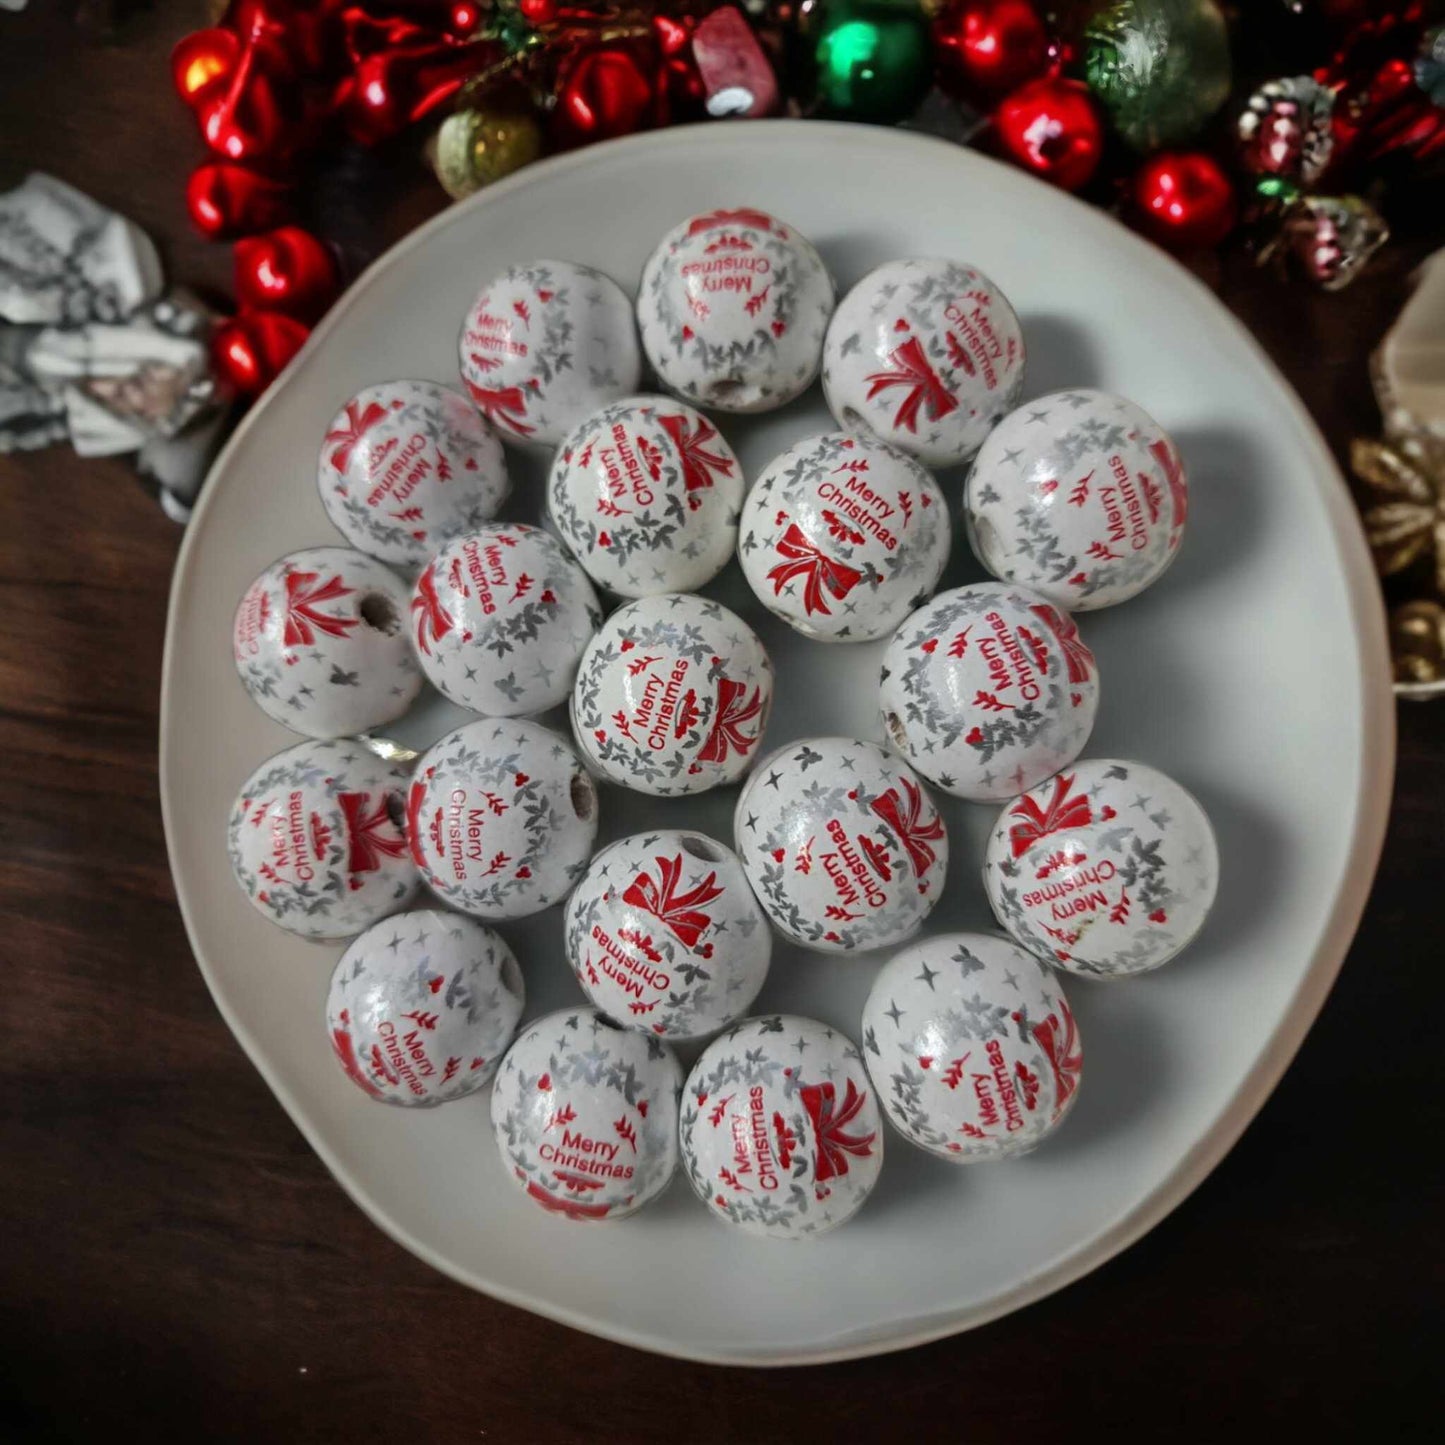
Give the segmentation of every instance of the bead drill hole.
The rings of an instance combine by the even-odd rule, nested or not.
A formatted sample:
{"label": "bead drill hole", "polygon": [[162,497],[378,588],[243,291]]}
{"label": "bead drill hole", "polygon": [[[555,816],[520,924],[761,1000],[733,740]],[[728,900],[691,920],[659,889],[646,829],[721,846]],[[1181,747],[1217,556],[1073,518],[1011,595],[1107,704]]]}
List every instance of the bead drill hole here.
{"label": "bead drill hole", "polygon": [[596,809],[596,795],[594,786],[590,778],[585,773],[579,772],[574,774],[570,787],[571,800],[575,815],[584,822],[592,820]]}
{"label": "bead drill hole", "polygon": [[712,841],[701,836],[688,834],[680,840],[680,846],[684,852],[702,861],[716,864],[722,861],[721,851]]}
{"label": "bead drill hole", "polygon": [[405,834],[405,804],[401,795],[396,793],[388,792],[385,797],[385,810],[392,823],[399,831]]}
{"label": "bead drill hole", "polygon": [[368,593],[360,600],[359,613],[362,620],[367,626],[386,635],[393,635],[399,627],[399,619],[395,608],[389,598],[379,593]]}
{"label": "bead drill hole", "polygon": [[508,992],[520,996],[524,990],[524,984],[519,966],[514,956],[508,955],[503,960],[500,971],[503,983]]}
{"label": "bead drill hole", "polygon": [[902,719],[895,712],[889,712],[885,718],[885,724],[888,732],[895,746],[902,752],[906,752],[908,745],[906,733]]}
{"label": "bead drill hole", "polygon": [[866,429],[860,414],[853,407],[843,407],[838,418],[843,428],[847,431],[856,433],[865,431]]}

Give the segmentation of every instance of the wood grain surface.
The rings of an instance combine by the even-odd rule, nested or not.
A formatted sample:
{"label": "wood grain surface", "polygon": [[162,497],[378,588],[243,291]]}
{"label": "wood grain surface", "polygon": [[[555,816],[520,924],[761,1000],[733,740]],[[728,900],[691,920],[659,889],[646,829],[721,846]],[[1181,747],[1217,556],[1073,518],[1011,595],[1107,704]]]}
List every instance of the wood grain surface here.
{"label": "wood grain surface", "polygon": [[[1439,1403],[1441,1204],[1442,839],[1445,835],[1445,705],[1402,707],[1395,816],[1371,904],[1340,981],[1292,1069],[1243,1140],[1200,1190],[1139,1245],[1065,1292],[980,1331],[896,1356],[795,1372],[733,1371],[667,1362],[571,1332],[455,1286],[392,1244],[343,1196],[227,1033],[189,956],[168,873],[156,788],[157,707],[167,585],[180,535],[121,462],[84,462],[61,448],[0,460],[0,1020],[0,1438],[210,1440],[801,1441],[1171,1439],[1255,1439],[1287,1427],[1325,1439],[1426,1437]],[[43,167],[127,213],[161,243],[170,276],[199,290],[226,285],[230,254],[188,231],[182,189],[199,144],[168,87],[167,54],[176,37],[205,22],[201,0],[159,0],[150,6],[36,0],[19,16],[0,12],[0,190]],[[1265,342],[1342,456],[1351,436],[1376,427],[1365,356],[1403,299],[1411,266],[1445,236],[1423,200],[1390,254],[1350,290],[1333,297],[1258,272],[1244,256],[1206,257],[1195,268]],[[310,198],[318,222],[359,263],[411,229],[442,201],[411,146],[338,164]]]}

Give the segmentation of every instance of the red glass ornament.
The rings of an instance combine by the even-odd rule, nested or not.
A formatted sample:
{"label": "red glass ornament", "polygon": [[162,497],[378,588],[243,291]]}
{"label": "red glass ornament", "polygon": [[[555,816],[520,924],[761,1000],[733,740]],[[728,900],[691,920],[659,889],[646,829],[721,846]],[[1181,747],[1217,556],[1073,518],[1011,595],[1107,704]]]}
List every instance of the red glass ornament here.
{"label": "red glass ornament", "polygon": [[211,340],[211,358],[216,375],[232,390],[243,396],[255,396],[265,389],[297,352],[309,334],[309,328],[290,317],[278,313],[243,311],[215,328]]}
{"label": "red glass ornament", "polygon": [[1053,76],[1033,80],[1006,97],[994,113],[995,138],[1003,152],[1020,166],[1066,190],[1075,191],[1090,179],[1099,163],[1104,135],[1099,113],[1088,87],[1079,81]]}
{"label": "red glass ornament", "polygon": [[572,146],[632,134],[652,124],[656,91],[652,80],[632,51],[614,45],[584,52],[564,68],[558,84],[558,98],[553,117],[553,134],[559,145]]}
{"label": "red glass ornament", "polygon": [[1050,66],[1049,31],[1030,0],[954,0],[935,17],[931,24],[940,81],[949,89],[969,100],[993,101],[1043,73]]}
{"label": "red glass ornament", "polygon": [[333,251],[310,232],[296,226],[284,226],[268,233],[240,240],[234,247],[236,301],[243,312],[248,309],[281,312],[307,324],[314,323],[333,302],[340,289],[339,269]]}
{"label": "red glass ornament", "polygon": [[1235,189],[1222,167],[1210,155],[1194,152],[1161,152],[1144,161],[1133,180],[1133,199],[1140,228],[1168,249],[1181,251],[1216,247],[1233,229],[1238,215]]}
{"label": "red glass ornament", "polygon": [[287,219],[291,213],[292,193],[289,185],[240,166],[224,162],[207,162],[197,167],[188,180],[186,197],[188,214],[198,230],[211,239],[224,239],[269,229]]}
{"label": "red glass ornament", "polygon": [[557,14],[557,0],[518,0],[517,9],[524,19],[532,26],[541,26],[555,21]]}

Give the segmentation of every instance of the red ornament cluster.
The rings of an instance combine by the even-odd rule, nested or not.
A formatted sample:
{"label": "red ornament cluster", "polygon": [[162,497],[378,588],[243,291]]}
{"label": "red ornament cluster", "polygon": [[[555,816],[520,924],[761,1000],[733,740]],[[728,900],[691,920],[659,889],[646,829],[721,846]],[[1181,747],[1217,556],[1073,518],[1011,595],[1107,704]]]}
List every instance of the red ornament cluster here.
{"label": "red ornament cluster", "polygon": [[[1002,156],[1039,177],[1072,192],[1084,188],[1097,174],[1105,150],[1105,120],[1089,86],[1064,74],[1073,57],[1066,43],[1051,34],[1040,7],[1030,0],[950,0],[931,22],[940,84],[952,95],[989,114],[988,142]],[[1219,164],[1202,153],[1177,153],[1149,158],[1131,180],[1131,217],[1159,243],[1177,250],[1216,245],[1232,229],[1237,215],[1232,182]]]}
{"label": "red ornament cluster", "polygon": [[203,235],[235,240],[237,315],[213,336],[213,359],[218,375],[242,396],[259,393],[289,360],[341,287],[334,253],[313,235],[293,224],[297,181],[317,148],[340,133],[368,146],[387,139],[448,103],[465,80],[503,53],[498,41],[472,39],[483,16],[473,0],[235,0],[218,25],[184,36],[172,53],[172,79],[211,154],[191,175],[186,193],[189,216]]}

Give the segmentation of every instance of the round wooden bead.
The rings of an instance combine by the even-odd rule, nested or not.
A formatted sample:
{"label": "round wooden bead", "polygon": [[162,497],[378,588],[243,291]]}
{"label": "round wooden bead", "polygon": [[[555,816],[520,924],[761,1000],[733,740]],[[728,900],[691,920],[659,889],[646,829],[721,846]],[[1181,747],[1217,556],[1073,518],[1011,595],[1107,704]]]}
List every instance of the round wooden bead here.
{"label": "round wooden bead", "polygon": [[294,731],[317,739],[355,735],[393,721],[408,711],[424,680],[411,650],[406,631],[407,589],[397,576],[379,562],[350,548],[322,547],[291,553],[269,566],[245,591],[234,617],[232,643],[237,669],[251,699],[269,716]]}
{"label": "round wooden bead", "polygon": [[677,1042],[708,1036],[746,1013],[766,980],[771,952],[771,932],[735,855],[724,846],[695,832],[667,831],[625,838],[598,853],[569,897],[564,917],[567,957],[585,994],[607,1015],[621,1023]]}
{"label": "round wooden bead", "polygon": [[829,408],[844,430],[870,432],[934,467],[954,465],[971,457],[1000,418],[1016,404],[1024,378],[1025,348],[1018,319],[1004,294],[975,267],[947,260],[913,259],[890,262],[867,274],[840,303],[828,330],[824,355],[823,384]]}
{"label": "round wooden bead", "polygon": [[779,1239],[803,1238],[827,1232],[853,1217],[876,1185],[883,1162],[884,1136],[876,1097],[856,1045],[836,1030],[807,1018],[775,1015],[744,1020],[709,1045],[697,1061],[685,1085],[680,1130],[683,1166],[696,1193],[716,1216],[750,1234]]}
{"label": "round wooden bead", "polygon": [[373,1099],[402,1106],[431,1106],[474,1093],[493,1079],[525,1006],[523,978],[511,950],[494,931],[458,914],[436,910],[416,910],[381,921],[352,942],[333,971],[327,1002],[327,1024],[333,1052],[347,1076]]}
{"label": "round wooden bead", "polygon": [[1192,795],[1166,775],[1141,763],[1089,758],[1006,804],[989,836],[984,861],[984,888],[999,922],[1019,944],[1063,970],[1091,977],[1116,978],[1155,969],[1176,956],[1200,931],[1216,896],[1219,866],[1215,838],[1207,816]]}
{"label": "round wooden bead", "polygon": [[348,400],[327,429],[318,461],[317,480],[321,499],[331,521],[355,548],[413,575],[440,546],[481,526],[498,512],[510,489],[502,449],[493,430],[461,393],[429,381],[395,380],[367,387]]}
{"label": "round wooden bead", "polygon": [[882,661],[880,695],[884,727],[895,748],[930,781],[950,794],[974,801],[997,801],[1017,795],[1071,763],[1089,742],[1099,701],[1096,662],[1069,615],[1026,588],[985,582],[944,592],[909,617],[890,640]]}
{"label": "round wooden bead", "polygon": [[275,924],[304,937],[318,939],[348,938],[407,905],[419,881],[402,826],[409,767],[383,761],[357,742],[349,741],[305,741],[282,751],[259,766],[242,786],[228,822],[228,852],[234,876],[251,903]]}
{"label": "round wooden bead", "polygon": [[746,623],[722,605],[693,595],[675,594],[637,600],[617,610],[603,625],[584,654],[573,693],[570,713],[578,743],[590,763],[608,779],[641,792],[659,795],[695,794],[737,780],[751,765],[770,710],[773,686],[771,663],[758,637]]}
{"label": "round wooden bead", "polygon": [[704,416],[681,402],[647,395],[612,404],[589,417],[564,442],[553,463],[547,487],[547,512],[560,537],[597,585],[626,598],[697,590],[713,578],[731,557],[745,488],[741,467],[728,444]]}
{"label": "round wooden bead", "polygon": [[938,900],[947,869],[948,844],[943,820],[910,767],[872,744],[848,738],[812,738],[787,745],[762,761],[740,793],[734,819],[734,834],[747,879],[775,926],[790,940],[819,951],[844,953],[899,943],[917,931]]}
{"label": "round wooden bead", "polygon": [[918,462],[874,438],[830,433],[801,441],[766,466],[744,504],[739,552],[744,575],[763,604],[805,636],[822,641],[865,641],[887,635],[904,616],[931,594],[948,559],[952,537],[947,508],[936,482]]}
{"label": "round wooden bead", "polygon": [[914,942],[887,962],[876,977],[863,1012],[864,1057],[883,1108],[896,1128],[912,1143],[952,1161],[964,1163],[1002,1158],[1032,1150],[1061,1122],[1076,1097],[1082,1066],[1082,1051],[1074,1018],[1056,978],[1036,958],[1006,940],[987,935],[958,933]]}
{"label": "round wooden bead", "polygon": [[586,867],[599,823],[596,790],[572,748],[555,732],[526,719],[481,719],[440,738],[418,761],[407,804],[408,835],[415,860],[426,882],[443,899],[466,912],[488,919],[524,918],[561,900]]}
{"label": "round wooden bead", "polygon": [[417,580],[410,601],[416,651],[423,671],[438,691],[457,704],[488,716],[504,717],[539,712],[563,702],[569,694],[581,655],[601,620],[601,608],[587,577],[552,535],[524,524],[496,523],[450,543],[429,561]]}
{"label": "round wooden bead", "polygon": [[1079,390],[1043,396],[1005,417],[978,452],[965,487],[964,513],[970,544],[981,563],[996,577],[1030,586],[1056,604],[1073,610],[1093,610],[1126,601],[1153,583],[1172,562],[1182,538],[1188,511],[1188,486],[1181,458],[1167,434],[1136,404],[1105,392]]}
{"label": "round wooden bead", "polygon": [[638,318],[646,356],[667,388],[707,409],[753,414],[778,408],[805,391],[818,373],[825,330],[834,305],[834,288],[822,260],[810,242],[784,223],[756,209],[720,210],[690,218],[668,233],[645,265],[638,297]]}
{"label": "round wooden bead", "polygon": [[568,262],[538,261],[509,268],[481,290],[465,318],[459,342],[461,379],[475,404],[506,441],[554,447],[591,412],[638,390],[641,362],[631,304],[616,283],[594,269]]}
{"label": "round wooden bead", "polygon": [[678,1160],[678,1099],[683,1072],[671,1050],[653,1035],[625,1030],[595,1010],[583,1007],[560,1011],[536,1021],[521,1034],[504,1060],[493,1091],[490,1118],[506,1172],[535,1204],[567,1219],[584,1221],[620,1218],[635,1212],[660,1194],[672,1177]]}

